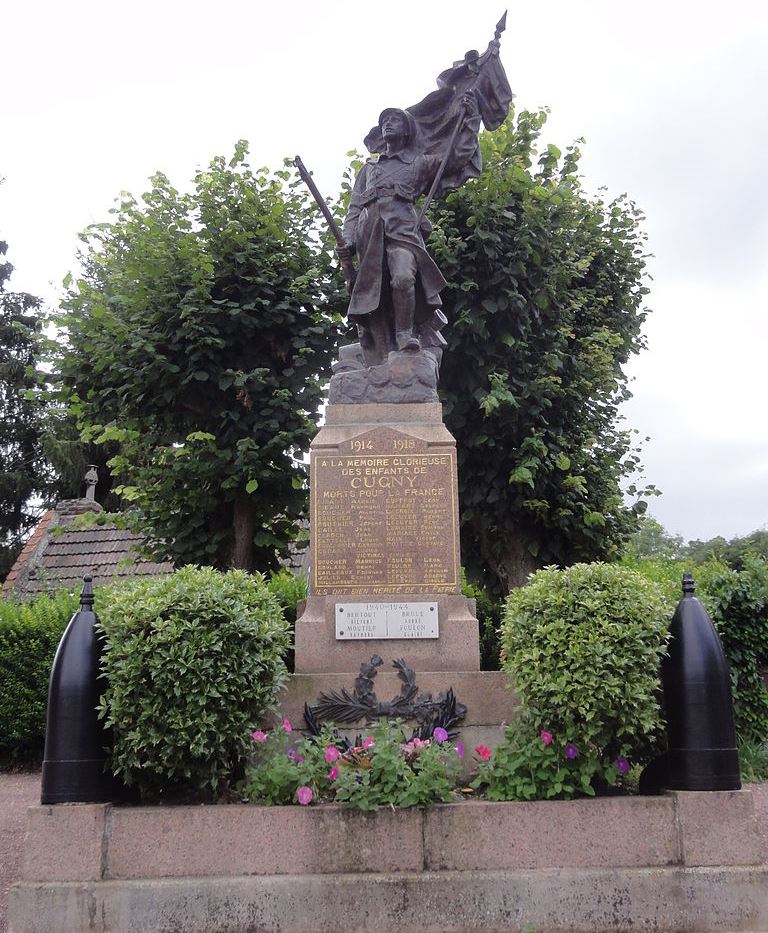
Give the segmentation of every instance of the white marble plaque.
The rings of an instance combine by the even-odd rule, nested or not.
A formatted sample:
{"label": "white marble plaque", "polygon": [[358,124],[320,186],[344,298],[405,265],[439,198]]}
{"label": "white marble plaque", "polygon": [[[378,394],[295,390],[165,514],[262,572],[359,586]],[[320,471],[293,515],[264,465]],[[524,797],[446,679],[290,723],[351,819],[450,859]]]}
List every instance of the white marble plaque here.
{"label": "white marble plaque", "polygon": [[393,602],[389,603],[336,603],[335,615],[336,638],[341,640],[354,639],[426,639],[438,637],[438,610],[436,602]]}

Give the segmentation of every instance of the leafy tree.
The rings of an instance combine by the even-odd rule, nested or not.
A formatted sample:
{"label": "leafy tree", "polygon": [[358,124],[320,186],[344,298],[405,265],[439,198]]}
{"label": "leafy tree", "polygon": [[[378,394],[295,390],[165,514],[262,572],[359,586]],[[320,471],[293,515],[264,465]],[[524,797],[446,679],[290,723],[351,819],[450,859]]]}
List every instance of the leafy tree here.
{"label": "leafy tree", "polygon": [[682,536],[668,533],[661,524],[650,516],[644,515],[639,520],[637,530],[629,540],[627,546],[627,552],[629,556],[639,558],[656,557],[676,559],[682,557],[684,550],[683,540]]}
{"label": "leafy tree", "polygon": [[178,192],[164,175],[156,173],[141,200],[124,193],[110,222],[93,225],[83,234],[82,275],[68,282],[68,293],[58,320],[68,341],[58,362],[66,395],[86,438],[121,445],[111,464],[123,496],[141,511],[153,551],[187,562],[249,569],[274,565],[276,550],[287,544],[294,521],[306,507],[305,469],[300,457],[312,437],[323,390],[318,374],[329,370],[335,342],[339,285],[330,274],[330,255],[313,235],[314,212],[305,189],[289,171],[252,170],[247,163],[247,144],[240,141],[229,164],[220,156],[196,173],[191,193]]}
{"label": "leafy tree", "polygon": [[22,545],[24,537],[37,520],[40,507],[34,505],[33,498],[42,494],[50,478],[41,443],[42,423],[40,404],[29,395],[36,384],[34,373],[40,355],[42,319],[40,300],[26,293],[10,292],[6,286],[14,267],[4,259],[8,244],[0,241],[0,580],[5,578]]}
{"label": "leafy tree", "polygon": [[[24,539],[37,521],[42,509],[60,498],[69,498],[79,496],[88,463],[99,463],[99,451],[81,442],[71,419],[53,401],[48,390],[48,375],[40,365],[46,351],[43,333],[44,314],[41,300],[27,293],[10,291],[6,286],[14,268],[6,259],[7,243],[0,241],[0,581],[4,579],[21,549]],[[108,470],[102,468],[101,475],[105,481],[101,486],[102,498],[107,495],[109,486]]]}
{"label": "leafy tree", "polygon": [[724,562],[736,570],[742,570],[749,555],[756,555],[768,560],[768,529],[758,529],[745,536],[738,536],[728,540],[720,535],[705,541],[697,540],[690,540],[684,550],[686,556],[690,561],[699,564],[710,559],[716,559]]}
{"label": "leafy tree", "polygon": [[[639,463],[630,432],[618,426],[618,405],[629,396],[623,365],[644,346],[641,336],[645,237],[639,228],[641,213],[624,197],[610,203],[585,195],[577,176],[580,152],[574,145],[564,155],[551,144],[537,160],[537,141],[547,115],[524,112],[481,140],[486,169],[480,178],[447,195],[435,210],[431,248],[449,284],[443,295],[450,323],[441,379],[446,425],[457,436],[464,559],[473,575],[485,571],[504,591],[521,584],[536,566],[607,558],[618,554],[647,504],[642,500],[626,507],[620,485],[638,471]],[[629,494],[640,496],[654,491],[629,485]]]}

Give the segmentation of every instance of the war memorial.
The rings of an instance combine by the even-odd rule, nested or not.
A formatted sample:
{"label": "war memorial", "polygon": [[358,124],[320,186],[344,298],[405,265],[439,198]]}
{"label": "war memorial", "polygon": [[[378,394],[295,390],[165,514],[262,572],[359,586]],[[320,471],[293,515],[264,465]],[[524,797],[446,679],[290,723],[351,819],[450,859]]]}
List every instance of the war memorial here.
{"label": "war memorial", "polygon": [[[118,806],[109,801],[57,804],[56,788],[71,778],[63,763],[49,767],[41,805],[30,810],[23,879],[11,892],[11,933],[278,933],[315,933],[338,930],[415,931],[697,931],[768,930],[768,793],[739,788],[730,747],[717,759],[706,790],[691,780],[700,763],[673,747],[655,777],[658,787],[677,788],[655,795],[525,803],[466,802],[365,814],[328,804],[317,807],[201,806]],[[458,732],[468,745],[499,742],[498,723],[514,717],[517,702],[502,672],[482,672],[474,604],[461,594],[456,442],[444,425],[437,387],[445,343],[440,293],[446,281],[425,247],[430,201],[443,192],[481,173],[478,133],[504,122],[512,95],[499,53],[504,19],[484,53],[470,52],[438,76],[436,89],[415,105],[384,110],[364,139],[371,156],[359,173],[343,228],[333,226],[359,340],[342,348],[332,371],[325,422],[312,443],[310,457],[310,584],[295,627],[295,673],[282,700],[282,715],[311,727],[331,720],[349,728],[394,712],[429,728],[438,722]],[[677,622],[683,671],[699,651],[701,620],[691,589]],[[701,724],[695,715],[679,723],[678,746]]]}

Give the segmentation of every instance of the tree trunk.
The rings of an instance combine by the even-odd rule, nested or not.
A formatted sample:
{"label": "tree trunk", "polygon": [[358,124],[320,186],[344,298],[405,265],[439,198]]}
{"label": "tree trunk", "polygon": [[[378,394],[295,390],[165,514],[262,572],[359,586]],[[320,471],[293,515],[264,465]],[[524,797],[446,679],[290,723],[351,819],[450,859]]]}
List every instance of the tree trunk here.
{"label": "tree trunk", "polygon": [[496,576],[505,593],[522,586],[527,582],[529,575],[539,569],[539,563],[529,552],[521,535],[515,535],[501,546],[495,535],[495,529],[489,532],[487,529],[477,528],[477,536],[483,558],[487,566]]}
{"label": "tree trunk", "polygon": [[253,568],[253,541],[255,529],[255,513],[250,498],[247,494],[239,494],[234,501],[233,528],[233,539],[229,562],[230,569],[242,569],[250,572]]}

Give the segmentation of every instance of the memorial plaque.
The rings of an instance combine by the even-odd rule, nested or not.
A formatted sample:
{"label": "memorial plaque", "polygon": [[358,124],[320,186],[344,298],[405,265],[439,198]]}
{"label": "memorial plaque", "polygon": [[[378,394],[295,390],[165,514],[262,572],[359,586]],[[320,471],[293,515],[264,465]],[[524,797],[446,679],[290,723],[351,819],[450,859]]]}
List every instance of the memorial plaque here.
{"label": "memorial plaque", "polygon": [[401,593],[459,593],[460,573],[455,450],[448,445],[429,446],[427,442],[384,426],[353,437],[338,444],[337,448],[311,451],[311,521],[312,593],[319,595],[391,595]]}
{"label": "memorial plaque", "polygon": [[338,603],[335,610],[336,628],[336,638],[341,640],[348,639],[393,639],[438,638],[438,610],[436,602],[408,602],[406,603]]}

